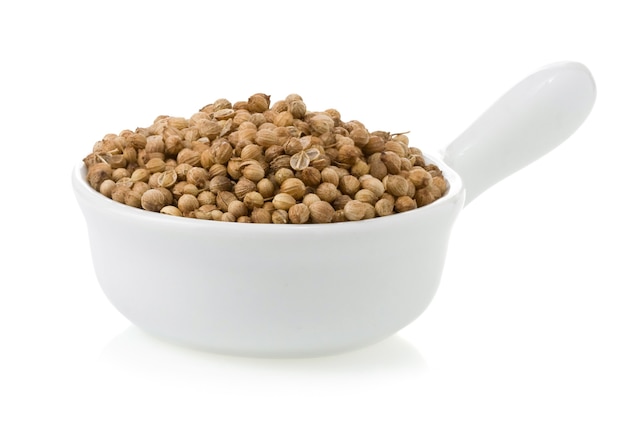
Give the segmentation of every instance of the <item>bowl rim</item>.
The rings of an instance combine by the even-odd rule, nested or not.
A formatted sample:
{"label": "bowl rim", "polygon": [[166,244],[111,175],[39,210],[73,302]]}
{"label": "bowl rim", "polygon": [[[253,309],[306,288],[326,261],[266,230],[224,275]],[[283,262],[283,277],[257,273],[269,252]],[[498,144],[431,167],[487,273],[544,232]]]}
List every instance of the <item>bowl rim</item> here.
{"label": "bowl rim", "polygon": [[391,222],[413,217],[418,214],[423,214],[431,210],[435,210],[458,198],[465,190],[460,176],[440,158],[435,158],[431,155],[423,153],[427,163],[437,165],[443,173],[447,184],[447,189],[445,195],[432,203],[416,209],[383,217],[379,217],[358,221],[351,221],[322,224],[225,224],[225,222],[173,216],[145,210],[119,203],[103,195],[91,187],[86,180],[86,166],[82,160],[75,165],[72,174],[72,183],[75,195],[79,203],[88,203],[95,207],[126,218],[136,218],[146,222],[152,221],[156,224],[164,224],[190,227],[199,229],[227,227],[231,230],[259,231],[264,232],[269,227],[272,232],[314,231],[318,232],[343,230],[348,228],[361,230],[387,225]]}

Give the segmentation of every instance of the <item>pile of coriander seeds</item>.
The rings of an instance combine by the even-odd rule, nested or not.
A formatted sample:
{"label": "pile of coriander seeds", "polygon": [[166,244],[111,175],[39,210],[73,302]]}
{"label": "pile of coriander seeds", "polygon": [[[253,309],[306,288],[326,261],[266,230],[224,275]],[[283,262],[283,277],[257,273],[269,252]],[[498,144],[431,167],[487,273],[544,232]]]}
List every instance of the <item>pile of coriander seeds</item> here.
{"label": "pile of coriander seeds", "polygon": [[103,195],[126,205],[164,214],[207,220],[250,223],[299,224],[355,221],[401,213],[432,203],[445,193],[447,184],[440,169],[432,164],[426,164],[420,150],[410,146],[407,135],[379,131],[369,132],[363,124],[354,120],[343,122],[340,113],[334,109],[318,112],[309,111],[299,95],[293,94],[271,104],[270,96],[258,93],[243,101],[232,103],[224,98],[216,100],[188,118],[159,115],[149,127],[109,134],[94,144],[93,152],[83,159],[86,166],[88,183]]}

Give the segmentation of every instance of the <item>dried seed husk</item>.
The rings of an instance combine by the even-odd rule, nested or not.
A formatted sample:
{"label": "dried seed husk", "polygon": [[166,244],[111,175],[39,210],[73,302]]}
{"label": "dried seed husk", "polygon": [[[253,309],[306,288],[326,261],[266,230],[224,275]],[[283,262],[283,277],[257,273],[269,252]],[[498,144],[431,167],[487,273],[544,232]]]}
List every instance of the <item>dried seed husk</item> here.
{"label": "dried seed husk", "polygon": [[175,170],[166,170],[158,176],[157,182],[158,186],[170,189],[172,187],[176,184],[177,180],[177,174]]}
{"label": "dried seed husk", "polygon": [[160,213],[172,216],[175,216],[179,217],[183,216],[183,214],[177,207],[170,205],[166,206],[164,206],[160,211]]}

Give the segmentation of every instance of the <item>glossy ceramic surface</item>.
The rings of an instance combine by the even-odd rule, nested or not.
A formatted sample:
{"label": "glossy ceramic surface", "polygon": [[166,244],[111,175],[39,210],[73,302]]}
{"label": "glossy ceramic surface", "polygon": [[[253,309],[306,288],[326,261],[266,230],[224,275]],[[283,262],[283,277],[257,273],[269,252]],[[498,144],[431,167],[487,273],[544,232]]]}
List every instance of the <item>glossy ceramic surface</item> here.
{"label": "glossy ceramic surface", "polygon": [[449,185],[446,195],[434,203],[414,211],[365,221],[316,225],[261,225],[202,221],[152,213],[116,203],[94,191],[85,181],[85,168],[80,162],[71,175],[76,197],[86,219],[95,271],[102,289],[114,306],[134,324],[160,337],[215,352],[242,355],[278,357],[318,356],[351,350],[382,340],[414,321],[427,307],[437,290],[454,221],[465,204],[493,184],[537,158],[570,136],[586,118],[595,100],[595,83],[585,66],[568,62],[549,66],[526,78],[502,97],[462,135],[443,150],[442,158],[426,155],[443,170]]}

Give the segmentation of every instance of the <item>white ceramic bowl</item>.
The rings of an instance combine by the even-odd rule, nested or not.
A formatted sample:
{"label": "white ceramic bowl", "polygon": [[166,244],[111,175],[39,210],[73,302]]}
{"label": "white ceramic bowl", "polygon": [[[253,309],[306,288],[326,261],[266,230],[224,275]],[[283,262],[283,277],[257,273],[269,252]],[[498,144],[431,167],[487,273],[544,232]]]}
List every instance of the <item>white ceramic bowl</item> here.
{"label": "white ceramic bowl", "polygon": [[99,283],[111,303],[129,320],[146,331],[169,340],[215,352],[242,355],[277,357],[316,356],[341,352],[365,346],[388,337],[415,320],[429,305],[437,289],[445,259],[450,230],[464,204],[504,177],[536,159],[571,135],[589,114],[595,99],[595,84],[586,67],[570,62],[547,66],[522,81],[501,98],[463,134],[444,150],[441,158],[427,154],[427,158],[441,168],[450,186],[444,197],[427,206],[409,212],[364,221],[315,225],[265,225],[216,222],[169,216],[137,209],[112,201],[92,189],[85,180],[86,170],[82,162],[75,167],[72,178],[75,194],[87,223],[94,267]]}

